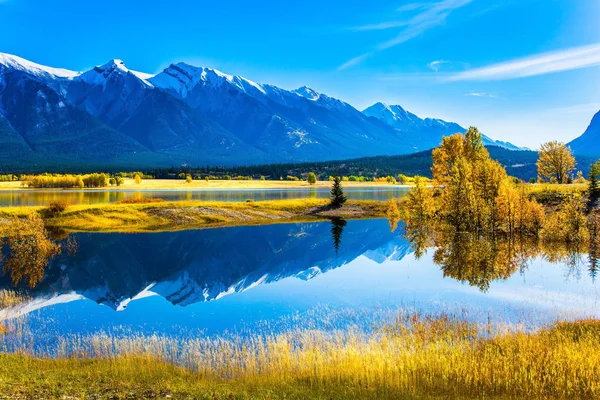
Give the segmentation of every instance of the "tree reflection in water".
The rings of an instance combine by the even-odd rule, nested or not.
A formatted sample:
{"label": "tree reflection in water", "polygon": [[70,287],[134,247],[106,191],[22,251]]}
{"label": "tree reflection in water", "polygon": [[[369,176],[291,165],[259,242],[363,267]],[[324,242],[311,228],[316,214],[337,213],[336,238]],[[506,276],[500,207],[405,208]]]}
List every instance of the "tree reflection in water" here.
{"label": "tree reflection in water", "polygon": [[476,287],[483,291],[487,291],[492,281],[508,278],[517,272],[523,272],[534,258],[542,257],[548,262],[565,264],[572,275],[579,276],[585,263],[584,253],[587,253],[587,268],[593,279],[598,271],[600,219],[596,216],[590,223],[589,240],[575,242],[543,240],[536,236],[497,234],[484,234],[468,232],[460,232],[446,224],[430,224],[423,222],[404,225],[405,235],[418,259],[430,248],[434,248],[433,261],[443,272],[445,277],[449,277]]}
{"label": "tree reflection in water", "polygon": [[344,228],[347,224],[346,220],[339,218],[332,218],[331,221],[332,224],[331,229],[331,233],[336,254],[338,254]]}
{"label": "tree reflection in water", "polygon": [[[10,275],[13,285],[17,286],[22,282],[33,288],[42,280],[50,260],[60,254],[62,245],[51,238],[41,218],[37,215],[32,215],[25,218],[15,218],[3,225],[1,242],[2,248],[0,261],[2,265],[2,273]],[[77,246],[67,237],[65,241],[69,250]]]}

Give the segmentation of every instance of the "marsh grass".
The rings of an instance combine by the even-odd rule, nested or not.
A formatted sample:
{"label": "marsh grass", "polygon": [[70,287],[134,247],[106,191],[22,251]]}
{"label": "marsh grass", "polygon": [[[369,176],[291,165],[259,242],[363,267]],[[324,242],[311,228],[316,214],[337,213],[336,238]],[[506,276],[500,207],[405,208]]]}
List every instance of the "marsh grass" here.
{"label": "marsh grass", "polygon": [[22,303],[28,299],[27,296],[17,291],[8,289],[2,289],[0,292],[0,310],[1,310],[18,305]]}
{"label": "marsh grass", "polygon": [[2,356],[0,364],[0,391],[20,395],[43,392],[46,396],[112,394],[116,398],[170,395],[176,398],[361,398],[480,398],[487,397],[510,398],[587,398],[600,396],[600,322],[593,320],[554,323],[534,333],[473,323],[456,316],[411,314],[398,317],[395,321],[369,333],[353,329],[328,331],[304,329],[290,329],[281,333],[254,334],[249,336],[203,337],[180,339],[154,335],[137,335],[122,337],[101,334],[85,337],[74,336],[61,339],[53,359],[22,354]]}
{"label": "marsh grass", "polygon": [[359,200],[347,202],[343,207],[333,210],[328,205],[328,200],[320,199],[285,200],[242,202],[172,201],[174,202],[137,200],[115,203],[71,206],[63,212],[55,216],[50,216],[45,213],[43,207],[12,207],[0,208],[0,221],[8,221],[12,218],[22,218],[32,214],[43,215],[45,224],[49,228],[70,231],[145,232],[241,225],[251,225],[271,223],[326,220],[333,217],[354,219],[384,217],[386,210],[386,203],[373,200]]}

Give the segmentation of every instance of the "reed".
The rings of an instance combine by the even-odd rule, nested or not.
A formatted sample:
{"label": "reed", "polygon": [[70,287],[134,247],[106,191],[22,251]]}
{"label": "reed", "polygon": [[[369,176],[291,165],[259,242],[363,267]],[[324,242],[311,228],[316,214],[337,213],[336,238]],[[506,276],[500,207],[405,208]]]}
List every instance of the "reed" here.
{"label": "reed", "polygon": [[353,329],[333,332],[291,329],[281,333],[209,338],[203,337],[183,339],[142,335],[123,337],[100,334],[88,337],[63,338],[52,359],[21,355],[4,355],[0,364],[0,392],[14,394],[47,393],[49,397],[61,395],[133,392],[138,398],[143,391],[181,398],[351,398],[356,399],[387,398],[549,398],[590,398],[600,396],[600,322],[596,320],[555,323],[536,332],[525,332],[475,324],[459,318],[443,315],[433,316],[407,315],[370,333]]}

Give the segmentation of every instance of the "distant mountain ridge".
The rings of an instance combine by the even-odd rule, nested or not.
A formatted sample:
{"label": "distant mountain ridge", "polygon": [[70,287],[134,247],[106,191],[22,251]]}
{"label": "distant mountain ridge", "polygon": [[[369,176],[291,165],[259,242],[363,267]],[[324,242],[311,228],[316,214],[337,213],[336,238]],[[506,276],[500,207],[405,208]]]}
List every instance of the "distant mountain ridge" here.
{"label": "distant mountain ridge", "polygon": [[[448,122],[440,119],[430,118],[423,119],[397,105],[389,105],[379,102],[362,111],[367,115],[379,119],[402,132],[415,132],[419,134],[420,142],[425,148],[431,148],[436,147],[440,143],[443,136],[447,136],[459,132],[465,132],[467,129],[454,122]],[[494,146],[503,147],[510,150],[523,150],[509,142],[496,141],[483,134],[483,141],[485,146]]]}
{"label": "distant mountain ridge", "polygon": [[600,111],[595,114],[585,132],[580,136],[569,143],[569,145],[575,154],[594,156],[600,156]]}
{"label": "distant mountain ridge", "polygon": [[[466,130],[459,125],[435,119],[421,119],[395,105],[395,119],[391,119],[374,108],[383,103],[378,103],[363,113],[349,104],[304,86],[294,90],[286,90],[269,84],[259,84],[239,76],[232,76],[213,69],[176,63],[153,75],[127,69],[123,61],[115,59],[84,72],[78,72],[39,65],[19,57],[0,53],[0,166],[6,167],[14,165],[43,168],[54,165],[75,166],[119,166],[125,168],[189,165],[237,165],[297,161],[318,161],[380,155],[407,154],[437,146],[444,135]],[[509,148],[516,147],[486,138],[489,143]]]}

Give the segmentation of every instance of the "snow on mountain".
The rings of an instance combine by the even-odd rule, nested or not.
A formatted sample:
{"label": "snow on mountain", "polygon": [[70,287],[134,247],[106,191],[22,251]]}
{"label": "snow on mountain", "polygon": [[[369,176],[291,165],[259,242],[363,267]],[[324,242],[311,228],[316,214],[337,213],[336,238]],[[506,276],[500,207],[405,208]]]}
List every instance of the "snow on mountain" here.
{"label": "snow on mountain", "polygon": [[265,90],[258,84],[243,77],[228,75],[217,70],[203,67],[197,67],[184,63],[178,63],[171,65],[162,72],[148,79],[149,82],[157,87],[174,91],[182,97],[187,97],[188,93],[198,85],[219,86],[226,84],[230,84],[243,92],[249,92],[256,91],[265,94]]}
{"label": "snow on mountain", "polygon": [[16,70],[18,70],[43,79],[55,79],[60,78],[67,79],[71,79],[80,73],[60,68],[55,68],[44,66],[10,54],[0,53],[0,65]]}
{"label": "snow on mountain", "polygon": [[[435,147],[441,143],[442,137],[454,134],[459,132],[464,133],[467,129],[454,122],[449,122],[435,118],[427,118],[423,119],[397,105],[389,105],[379,102],[362,111],[365,115],[376,118],[401,131],[416,133],[421,141],[420,144],[430,148]],[[489,145],[503,147],[512,150],[520,150],[520,148],[510,143],[506,142],[496,141],[482,134],[483,141],[485,145]]]}
{"label": "snow on mountain", "polygon": [[[99,149],[110,149],[114,157],[136,154],[145,166],[188,164],[209,164],[232,165],[289,161],[321,161],[383,155],[399,155],[436,147],[443,136],[465,130],[457,124],[430,118],[422,119],[398,106],[378,103],[362,112],[345,102],[305,86],[290,90],[267,84],[260,84],[240,76],[229,75],[214,69],[193,66],[185,63],[173,64],[156,75],[130,70],[122,60],[114,59],[82,73],[40,65],[9,54],[0,54],[0,125],[8,127],[0,132],[0,143],[19,142],[21,148],[30,142],[33,159],[46,150],[60,136],[60,152],[75,164],[81,162],[83,147],[75,138],[83,134],[94,137],[93,147]],[[14,159],[15,151],[0,147],[0,159]],[[36,113],[31,123],[25,124],[22,117],[31,111],[27,107],[35,107]],[[484,142],[512,149],[517,147],[484,137]],[[98,153],[87,152],[86,157],[93,159]],[[53,120],[52,129],[48,125],[42,119]],[[103,139],[109,131],[113,142]],[[90,123],[97,127],[90,131]],[[101,164],[107,160],[97,159]]]}
{"label": "snow on mountain", "polygon": [[81,74],[76,77],[71,77],[76,79],[81,80],[91,85],[96,85],[105,84],[110,77],[115,74],[131,74],[148,86],[152,87],[153,86],[148,80],[153,75],[130,70],[127,68],[122,60],[114,59],[103,65],[94,67],[94,68]]}
{"label": "snow on mountain", "polygon": [[312,89],[307,87],[308,86],[303,86],[297,89],[291,91],[300,96],[310,100],[315,101],[319,99],[320,95],[321,94],[317,92]]}

